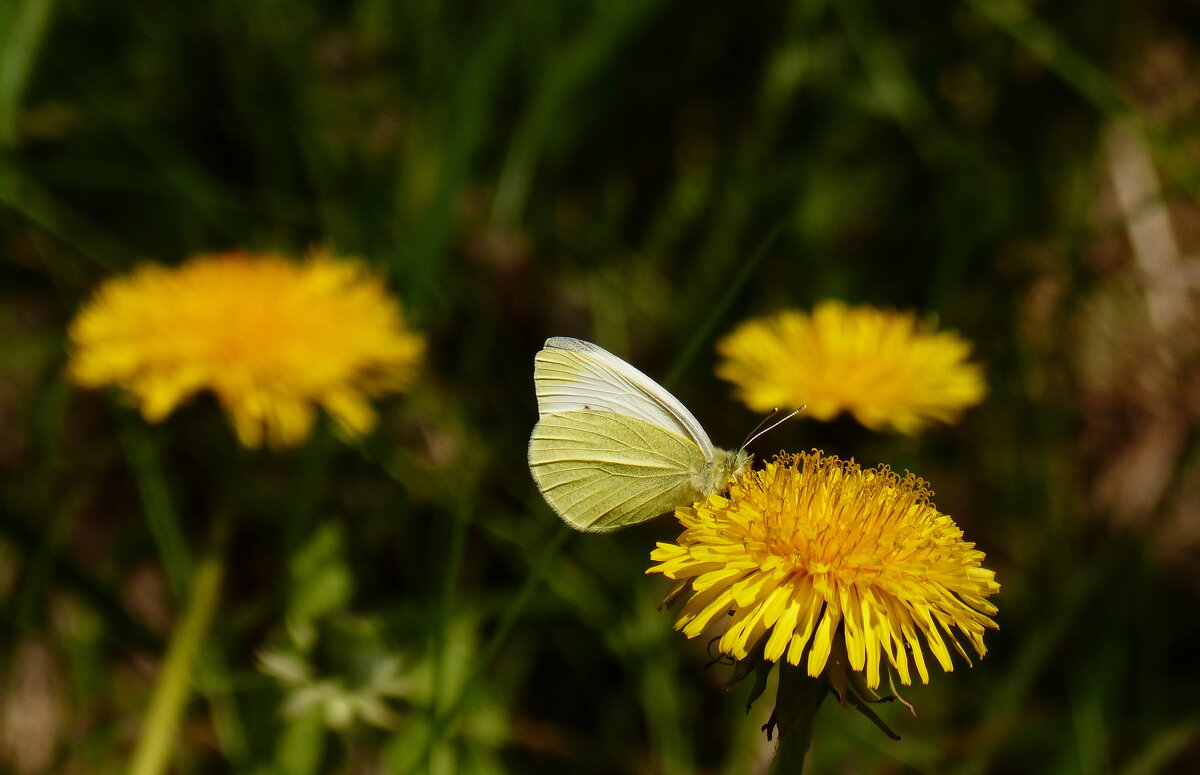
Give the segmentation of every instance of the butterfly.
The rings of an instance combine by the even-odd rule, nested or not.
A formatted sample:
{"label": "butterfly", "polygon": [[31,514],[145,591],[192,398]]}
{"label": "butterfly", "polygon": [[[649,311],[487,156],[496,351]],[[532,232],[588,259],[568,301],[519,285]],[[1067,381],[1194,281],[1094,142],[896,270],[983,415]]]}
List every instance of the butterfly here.
{"label": "butterfly", "polygon": [[528,448],[528,460],[533,479],[550,507],[576,530],[603,532],[634,524],[701,500],[723,489],[752,462],[745,448],[733,451],[716,448],[694,416],[672,394],[633,366],[594,344],[574,338],[556,337],[548,339],[535,358],[534,378],[539,414]]}

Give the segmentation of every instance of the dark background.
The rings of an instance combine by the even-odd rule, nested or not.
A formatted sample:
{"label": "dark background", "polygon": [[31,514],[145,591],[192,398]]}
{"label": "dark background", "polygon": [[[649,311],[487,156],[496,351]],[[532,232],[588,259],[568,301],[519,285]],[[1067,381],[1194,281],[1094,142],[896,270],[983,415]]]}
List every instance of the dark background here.
{"label": "dark background", "polygon": [[[1200,769],[1198,562],[1200,539],[1200,342],[1196,325],[1200,267],[1200,9],[1191,2],[657,2],[160,2],[17,0],[0,8],[0,741],[0,766],[17,773],[122,771],[187,582],[163,552],[163,535],[179,535],[190,552],[203,543],[215,489],[235,489],[239,506],[221,611],[206,644],[176,754],[178,772],[737,773],[762,771],[766,698],[744,715],[747,686],[724,692],[728,671],[671,629],[660,578],[643,576],[653,542],[675,537],[670,517],[611,536],[568,535],[531,486],[524,449],[535,416],[531,358],[547,335],[581,335],[665,379],[722,446],[734,446],[758,422],[713,375],[713,340],[744,319],[829,298],[918,311],[970,340],[987,373],[989,396],[959,424],[910,437],[870,433],[851,420],[792,422],[758,443],[757,454],[812,448],[916,473],[931,481],[938,503],[984,551],[1002,586],[987,658],[910,691],[919,715],[884,708],[899,744],[830,702],[818,720],[809,769],[829,773],[1154,773]],[[172,265],[201,250],[269,249],[301,254],[315,244],[365,258],[385,276],[430,342],[429,364],[413,394],[381,401],[382,425],[366,442],[345,445],[325,426],[298,451],[240,453],[213,401],[196,400],[160,426],[147,426],[117,396],[79,391],[65,382],[66,325],[97,281],[151,259]],[[268,654],[297,654],[309,684],[329,677],[335,699],[375,697],[395,712],[390,729],[280,711],[293,687],[259,669]],[[373,668],[399,657],[391,690]]]}

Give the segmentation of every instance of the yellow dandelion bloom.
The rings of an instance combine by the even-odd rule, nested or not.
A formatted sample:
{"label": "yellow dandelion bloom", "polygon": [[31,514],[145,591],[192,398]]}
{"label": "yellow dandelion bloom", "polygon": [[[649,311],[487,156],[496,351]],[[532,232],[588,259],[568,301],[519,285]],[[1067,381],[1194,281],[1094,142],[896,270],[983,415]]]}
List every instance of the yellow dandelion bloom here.
{"label": "yellow dandelion bloom", "polygon": [[808,676],[821,676],[837,643],[852,670],[864,672],[868,687],[877,688],[885,659],[903,684],[911,684],[910,655],[922,682],[928,682],[925,647],[946,672],[953,669],[947,642],[966,659],[967,655],[951,628],[957,628],[981,657],[985,654],[983,635],[997,609],[985,598],[999,591],[993,572],[980,566],[985,555],[963,540],[962,531],[931,504],[925,482],[910,474],[902,478],[886,468],[862,470],[858,465],[818,453],[779,457],[762,470],[747,472],[732,484],[728,497],[717,496],[675,512],[685,528],[677,544],[659,543],[650,558],[658,563],[647,571],[679,581],[673,596],[690,591],[675,626],[691,638],[720,622],[719,650],[741,660],[761,646],[763,658],[799,666],[804,659]]}
{"label": "yellow dandelion bloom", "polygon": [[299,264],[275,254],[229,253],[197,256],[176,269],[146,264],[129,275],[107,280],[78,314],[69,329],[73,347],[69,369],[74,381],[89,387],[118,385],[131,395],[148,421],[158,422],[196,393],[210,389],[227,412],[241,442],[247,447],[295,445],[308,436],[319,405],[352,435],[369,431],[377,418],[367,399],[406,388],[413,379],[424,350],[424,338],[409,329],[398,303],[388,295],[383,283],[358,261],[336,260],[321,250]]}
{"label": "yellow dandelion bloom", "polygon": [[851,412],[866,426],[876,430],[888,427],[911,434],[933,420],[951,422],[982,399],[986,388],[980,366],[966,362],[970,345],[952,332],[934,332],[912,314],[826,301],[815,308],[811,315],[795,310],[744,323],[716,345],[721,358],[716,374],[734,384],[738,397],[751,409],[761,413],[778,407],[807,406],[807,414],[819,420],[829,420],[844,410]]}

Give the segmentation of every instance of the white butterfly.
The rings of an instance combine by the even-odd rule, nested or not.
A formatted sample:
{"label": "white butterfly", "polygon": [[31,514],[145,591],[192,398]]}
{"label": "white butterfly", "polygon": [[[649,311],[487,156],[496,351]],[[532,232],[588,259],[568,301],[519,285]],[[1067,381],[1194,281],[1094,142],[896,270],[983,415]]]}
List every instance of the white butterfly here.
{"label": "white butterfly", "polygon": [[729,451],[715,448],[696,418],[671,394],[640,371],[594,344],[573,338],[549,338],[535,359],[534,377],[540,418],[533,430],[527,455],[533,478],[549,505],[573,528],[588,531],[607,531],[639,522],[692,503],[721,490],[749,464],[751,457],[745,450]]}

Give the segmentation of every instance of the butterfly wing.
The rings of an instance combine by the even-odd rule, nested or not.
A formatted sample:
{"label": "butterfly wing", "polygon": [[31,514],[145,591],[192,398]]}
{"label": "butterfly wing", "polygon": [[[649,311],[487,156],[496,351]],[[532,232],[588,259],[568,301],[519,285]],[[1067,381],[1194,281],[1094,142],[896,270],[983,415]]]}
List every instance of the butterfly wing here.
{"label": "butterfly wing", "polygon": [[554,511],[575,529],[601,532],[640,522],[703,498],[698,475],[706,466],[705,454],[691,440],[644,419],[607,410],[588,409],[544,415],[533,430],[528,452],[529,465],[537,486]]}
{"label": "butterfly wing", "polygon": [[555,337],[547,340],[544,348],[536,355],[534,377],[540,417],[573,411],[599,410],[637,418],[688,439],[700,450],[706,462],[712,462],[715,452],[712,442],[697,420],[680,401],[642,372],[598,346],[581,340],[565,337]]}

